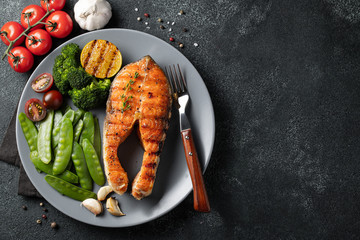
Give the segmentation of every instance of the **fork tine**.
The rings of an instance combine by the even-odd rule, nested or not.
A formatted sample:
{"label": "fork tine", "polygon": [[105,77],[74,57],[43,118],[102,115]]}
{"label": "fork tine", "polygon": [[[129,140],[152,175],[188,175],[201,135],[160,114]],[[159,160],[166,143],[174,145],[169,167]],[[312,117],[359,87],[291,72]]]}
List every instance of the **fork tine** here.
{"label": "fork tine", "polygon": [[174,92],[175,94],[175,90],[173,84],[172,79],[169,72],[168,68],[165,66],[165,68],[166,74],[169,80],[170,86],[173,94]]}
{"label": "fork tine", "polygon": [[172,78],[172,83],[177,93],[179,93],[181,90],[180,86],[178,86],[175,76],[171,68],[171,66],[169,66],[169,68]]}
{"label": "fork tine", "polygon": [[183,92],[184,92],[184,89],[179,78],[176,70],[175,65],[173,65],[173,67],[176,77],[176,83],[178,84],[179,88],[180,91]]}
{"label": "fork tine", "polygon": [[177,64],[178,68],[178,71],[181,78],[182,84],[183,82],[184,90],[187,91],[187,85],[185,80],[182,74],[179,64]]}

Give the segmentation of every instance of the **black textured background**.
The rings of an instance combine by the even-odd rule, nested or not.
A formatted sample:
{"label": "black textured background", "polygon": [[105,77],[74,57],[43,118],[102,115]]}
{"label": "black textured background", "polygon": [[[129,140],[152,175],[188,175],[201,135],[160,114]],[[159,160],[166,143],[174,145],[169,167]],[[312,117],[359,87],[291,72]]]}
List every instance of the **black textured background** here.
{"label": "black textured background", "polygon": [[[358,0],[307,0],[299,1],[277,0],[226,0],[210,1],[204,0],[164,1],[112,0],[113,17],[107,27],[129,28],[147,32],[165,40],[170,36],[184,43],[185,48],[181,50],[200,72],[211,95],[216,115],[216,140],[213,154],[205,178],[212,210],[208,215],[192,211],[192,194],[172,211],[156,220],[139,226],[121,229],[108,229],[91,226],[78,222],[64,215],[45,202],[48,218],[41,226],[35,222],[41,215],[40,200],[17,196],[18,171],[16,167],[0,162],[0,239],[108,239],[222,239],[358,239],[360,231],[360,146],[359,137],[360,99],[359,68],[360,53],[360,4]],[[12,71],[6,61],[1,61],[0,141],[4,135],[23,88],[30,74],[19,74]],[[0,1],[0,25],[11,20],[17,20],[23,7],[40,1]],[[176,22],[171,33],[158,28],[157,17]],[[148,30],[142,21],[137,23],[136,18],[146,12],[150,14]],[[48,226],[51,221],[56,221],[60,227],[56,232]],[[68,39],[84,32],[75,25],[73,32]],[[71,13],[75,1],[67,1],[66,11]],[[186,12],[185,16],[176,16],[181,8]],[[188,33],[181,32],[181,27],[188,27]],[[26,212],[21,209],[22,204],[29,206]],[[65,40],[57,40],[56,47]],[[43,58],[37,57],[37,64]],[[197,48],[193,46],[195,42],[199,44]],[[1,51],[6,49],[2,44]]]}

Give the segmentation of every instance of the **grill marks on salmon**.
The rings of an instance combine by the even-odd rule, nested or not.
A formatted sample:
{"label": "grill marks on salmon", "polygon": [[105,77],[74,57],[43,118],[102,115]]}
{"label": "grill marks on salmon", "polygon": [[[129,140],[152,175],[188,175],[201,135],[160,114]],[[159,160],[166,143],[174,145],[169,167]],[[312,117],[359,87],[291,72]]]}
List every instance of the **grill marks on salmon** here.
{"label": "grill marks on salmon", "polygon": [[[149,55],[136,62],[127,65],[120,71],[113,81],[107,103],[106,116],[104,124],[104,163],[105,171],[109,185],[113,188],[116,193],[122,194],[128,189],[128,177],[126,172],[122,167],[117,155],[118,146],[125,141],[135,127],[137,126],[138,135],[144,150],[142,165],[132,184],[132,195],[139,200],[151,194],[153,188],[160,159],[160,155],[171,115],[171,106],[172,102],[170,86],[164,73]],[[128,88],[130,80],[134,81]],[[130,108],[123,109],[128,104]],[[127,99],[126,104],[124,104],[124,99]],[[137,72],[137,78],[134,77]]]}

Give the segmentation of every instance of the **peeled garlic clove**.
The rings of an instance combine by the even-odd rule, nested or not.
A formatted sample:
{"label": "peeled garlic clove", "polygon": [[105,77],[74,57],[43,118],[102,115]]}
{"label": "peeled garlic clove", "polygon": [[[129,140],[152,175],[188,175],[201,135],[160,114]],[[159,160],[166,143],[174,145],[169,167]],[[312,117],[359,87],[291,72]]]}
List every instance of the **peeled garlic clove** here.
{"label": "peeled garlic clove", "polygon": [[103,208],[102,204],[98,200],[91,198],[84,200],[81,205],[82,205],[95,215],[95,216],[101,214],[103,210]]}
{"label": "peeled garlic clove", "polygon": [[114,191],[113,190],[110,186],[104,186],[100,188],[97,194],[97,197],[99,201],[101,201],[105,200],[108,194]]}
{"label": "peeled garlic clove", "polygon": [[125,214],[121,211],[119,207],[118,202],[114,197],[111,197],[107,199],[106,204],[106,208],[112,215],[117,216],[124,216]]}

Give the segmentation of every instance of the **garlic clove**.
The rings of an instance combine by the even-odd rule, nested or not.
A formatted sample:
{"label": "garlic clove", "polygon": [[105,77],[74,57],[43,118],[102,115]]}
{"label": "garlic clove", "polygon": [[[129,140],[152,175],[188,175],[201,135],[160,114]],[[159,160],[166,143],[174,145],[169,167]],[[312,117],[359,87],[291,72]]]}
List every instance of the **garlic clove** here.
{"label": "garlic clove", "polygon": [[110,213],[115,216],[123,216],[125,215],[121,210],[119,207],[118,202],[114,197],[111,197],[107,199],[106,204],[106,208],[109,212]]}
{"label": "garlic clove", "polygon": [[81,204],[82,205],[96,216],[102,213],[103,209],[103,207],[100,201],[97,200],[92,198],[87,198],[89,199],[85,199]]}
{"label": "garlic clove", "polygon": [[105,200],[108,194],[114,191],[113,190],[110,186],[104,186],[100,188],[97,194],[97,197],[99,201],[101,201]]}

